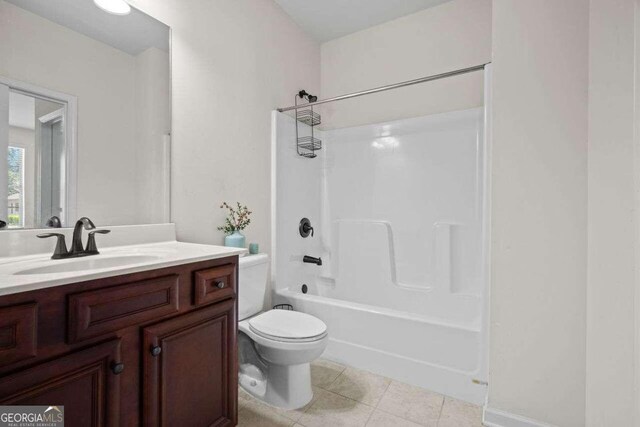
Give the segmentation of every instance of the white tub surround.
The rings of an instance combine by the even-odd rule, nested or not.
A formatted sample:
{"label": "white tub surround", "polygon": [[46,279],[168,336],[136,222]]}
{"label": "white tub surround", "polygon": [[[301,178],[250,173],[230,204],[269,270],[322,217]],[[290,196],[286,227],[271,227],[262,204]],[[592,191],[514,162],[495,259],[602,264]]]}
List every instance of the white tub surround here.
{"label": "white tub surround", "polygon": [[[485,238],[486,234],[484,112],[481,107],[334,130],[329,123],[315,132],[324,145],[315,159],[300,158],[296,153],[294,121],[290,116],[274,114],[275,174],[275,261],[272,269],[275,291],[274,303],[290,303],[296,309],[313,315],[326,322],[329,332],[329,343],[324,357],[477,404],[484,403],[486,392]],[[298,224],[302,217],[309,218],[315,230],[314,237],[302,238],[298,232]],[[301,262],[304,255],[322,258],[322,266]]]}
{"label": "white tub surround", "polygon": [[[176,242],[173,224],[151,226],[132,226],[108,227],[113,233],[98,237],[99,255],[57,260],[51,259],[56,239],[40,239],[35,236],[44,230],[29,230],[0,232],[0,248],[7,249],[2,243],[11,242],[10,249],[14,252],[22,255],[0,257],[0,296],[16,293],[120,275],[237,255],[246,253],[246,249]],[[58,229],[68,236],[67,242],[70,242],[71,229]],[[42,248],[43,241],[46,251]]]}

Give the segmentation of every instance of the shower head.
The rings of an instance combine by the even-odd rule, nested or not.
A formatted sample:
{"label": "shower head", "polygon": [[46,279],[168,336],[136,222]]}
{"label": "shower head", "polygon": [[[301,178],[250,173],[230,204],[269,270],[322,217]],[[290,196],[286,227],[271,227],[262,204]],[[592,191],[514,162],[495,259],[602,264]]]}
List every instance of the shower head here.
{"label": "shower head", "polygon": [[310,104],[311,103],[316,102],[318,98],[317,97],[306,92],[306,90],[301,90],[298,92],[298,96],[301,98],[306,98]]}

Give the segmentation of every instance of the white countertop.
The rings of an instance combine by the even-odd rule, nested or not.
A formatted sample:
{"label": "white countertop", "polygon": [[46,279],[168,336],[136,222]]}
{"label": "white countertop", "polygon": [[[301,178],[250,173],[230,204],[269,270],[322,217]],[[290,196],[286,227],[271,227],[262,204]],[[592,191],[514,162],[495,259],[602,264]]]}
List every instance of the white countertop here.
{"label": "white countertop", "polygon": [[[52,260],[50,253],[0,258],[0,296],[97,279],[196,262],[209,260],[247,253],[246,249],[170,241],[162,242],[110,247],[101,249],[99,255],[59,260]],[[86,265],[92,261],[104,262],[125,260],[131,256],[132,262],[125,265],[95,268],[90,268],[82,270],[58,272],[45,272],[37,274],[19,274],[23,272],[34,269],[63,268],[65,264],[80,263]]]}

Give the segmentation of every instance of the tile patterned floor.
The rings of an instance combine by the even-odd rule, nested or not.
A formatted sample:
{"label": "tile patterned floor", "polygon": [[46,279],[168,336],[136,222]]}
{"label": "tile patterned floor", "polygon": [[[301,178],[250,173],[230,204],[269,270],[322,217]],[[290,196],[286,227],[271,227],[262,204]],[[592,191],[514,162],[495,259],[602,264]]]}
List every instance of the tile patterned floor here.
{"label": "tile patterned floor", "polygon": [[314,393],[313,400],[305,407],[297,410],[287,411],[269,406],[259,401],[240,389],[239,408],[239,427],[356,427],[360,426],[379,427],[481,427],[481,408],[473,405],[374,374],[321,359],[312,364],[312,382]]}

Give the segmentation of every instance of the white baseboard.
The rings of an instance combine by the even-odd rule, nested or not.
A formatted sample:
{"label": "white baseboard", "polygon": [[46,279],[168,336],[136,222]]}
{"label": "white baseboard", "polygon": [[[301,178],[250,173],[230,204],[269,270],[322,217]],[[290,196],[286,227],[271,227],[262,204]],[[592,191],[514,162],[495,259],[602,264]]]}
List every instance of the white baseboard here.
{"label": "white baseboard", "polygon": [[528,418],[485,406],[483,413],[483,425],[489,427],[554,427],[552,425]]}

